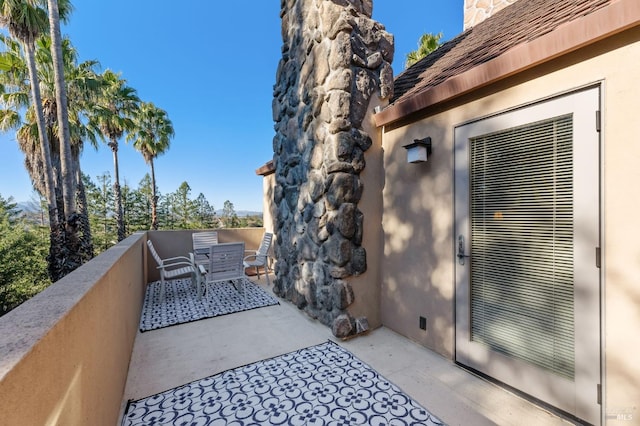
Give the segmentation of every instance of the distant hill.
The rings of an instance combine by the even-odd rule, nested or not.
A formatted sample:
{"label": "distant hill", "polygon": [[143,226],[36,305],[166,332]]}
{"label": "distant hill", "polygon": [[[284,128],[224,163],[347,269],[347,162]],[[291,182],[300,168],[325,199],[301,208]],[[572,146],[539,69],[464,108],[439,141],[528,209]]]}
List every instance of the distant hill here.
{"label": "distant hill", "polygon": [[39,225],[48,225],[48,217],[46,213],[41,210],[37,204],[33,202],[17,202],[17,209],[21,210],[22,216],[26,218],[28,222]]}
{"label": "distant hill", "polygon": [[25,212],[30,211],[28,212],[36,211],[38,210],[38,206],[31,202],[17,202],[17,208]]}

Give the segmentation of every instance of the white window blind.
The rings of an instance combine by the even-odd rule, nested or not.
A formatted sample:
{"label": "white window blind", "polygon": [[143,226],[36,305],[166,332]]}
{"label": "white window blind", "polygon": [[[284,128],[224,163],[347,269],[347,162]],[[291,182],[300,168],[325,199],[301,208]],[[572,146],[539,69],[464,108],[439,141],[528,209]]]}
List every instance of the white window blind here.
{"label": "white window blind", "polygon": [[566,115],[477,137],[470,140],[471,170],[471,339],[509,356],[523,360],[570,379],[574,378],[573,194],[572,116]]}

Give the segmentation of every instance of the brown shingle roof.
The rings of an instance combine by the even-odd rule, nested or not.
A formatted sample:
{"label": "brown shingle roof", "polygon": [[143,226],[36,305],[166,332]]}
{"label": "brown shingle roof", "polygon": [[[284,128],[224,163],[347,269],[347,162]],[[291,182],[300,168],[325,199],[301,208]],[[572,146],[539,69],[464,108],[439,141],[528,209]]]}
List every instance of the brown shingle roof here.
{"label": "brown shingle roof", "polygon": [[452,77],[494,59],[514,47],[536,39],[575,19],[588,15],[617,1],[618,0],[520,0],[501,10],[491,17],[444,44],[431,54],[397,76],[394,85],[394,97],[390,100],[392,104],[400,103],[442,83]]}

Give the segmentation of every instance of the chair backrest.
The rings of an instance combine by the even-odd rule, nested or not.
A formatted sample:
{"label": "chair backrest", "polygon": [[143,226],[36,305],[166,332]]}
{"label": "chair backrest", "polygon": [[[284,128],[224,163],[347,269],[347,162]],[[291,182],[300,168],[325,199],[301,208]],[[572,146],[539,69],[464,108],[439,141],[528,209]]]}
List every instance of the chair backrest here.
{"label": "chair backrest", "polygon": [[263,238],[259,247],[256,253],[257,258],[258,257],[267,257],[272,242],[273,234],[271,233],[266,232],[263,236]]}
{"label": "chair backrest", "polygon": [[215,231],[206,231],[204,232],[197,232],[192,234],[193,247],[194,251],[198,249],[207,248],[215,244],[218,244],[218,233]]}
{"label": "chair backrest", "polygon": [[220,281],[240,278],[244,278],[244,267],[243,262],[245,245],[244,242],[238,242],[234,243],[224,243],[211,246],[209,256],[209,266],[207,278],[208,281]]}
{"label": "chair backrest", "polygon": [[149,251],[156,262],[159,266],[160,266],[164,265],[162,260],[155,249],[151,240],[147,240],[147,244]]}

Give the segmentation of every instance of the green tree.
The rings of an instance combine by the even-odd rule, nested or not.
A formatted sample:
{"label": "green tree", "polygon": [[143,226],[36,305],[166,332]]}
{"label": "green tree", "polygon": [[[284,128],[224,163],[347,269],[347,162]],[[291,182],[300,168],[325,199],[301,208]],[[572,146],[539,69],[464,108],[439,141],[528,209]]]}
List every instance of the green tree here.
{"label": "green tree", "polygon": [[15,224],[18,219],[20,215],[20,211],[17,206],[17,203],[14,202],[14,198],[10,196],[8,199],[4,199],[0,193],[0,218],[3,218],[7,220],[9,224]]}
{"label": "green tree", "polygon": [[125,182],[121,189],[122,203],[122,216],[125,229],[125,235],[129,235],[134,232],[141,230],[148,229],[148,221],[144,221],[144,212],[146,201],[141,193],[137,190],[129,186],[126,181]]}
{"label": "green tree", "polygon": [[136,203],[135,230],[145,230],[150,228],[152,211],[152,201],[153,193],[150,175],[148,173],[139,181],[137,190],[135,192],[137,201]]}
{"label": "green tree", "polygon": [[158,195],[158,205],[157,209],[158,225],[159,229],[174,229],[176,221],[174,203],[175,194],[170,193],[166,195]]}
{"label": "green tree", "polygon": [[208,229],[213,228],[217,226],[217,219],[215,209],[208,201],[204,195],[205,194],[200,193],[194,202],[195,206],[196,214],[196,228],[201,229]]}
{"label": "green tree", "polygon": [[114,219],[114,201],[111,189],[112,184],[109,172],[106,172],[101,175],[97,176],[97,184],[92,181],[88,176],[84,175],[85,180],[84,184],[87,189],[87,193],[89,201],[89,213],[90,221],[94,230],[95,247],[100,251],[104,251],[114,244],[117,237],[115,220]]}
{"label": "green tree", "polygon": [[408,68],[430,54],[432,52],[436,50],[441,44],[441,40],[443,36],[443,32],[437,33],[439,34],[426,33],[421,36],[418,43],[418,49],[407,54],[405,64],[405,68]]}
{"label": "green tree", "polygon": [[222,219],[225,227],[235,228],[240,226],[240,222],[234,208],[234,205],[228,200],[226,200],[223,206]]}
{"label": "green tree", "polygon": [[135,203],[136,203],[135,190],[130,187],[125,180],[125,181],[121,188],[121,210],[122,210],[119,220],[117,210],[118,210],[117,203],[115,208],[116,212],[116,225],[118,238],[120,241],[120,220],[122,224],[124,236],[129,235],[132,229],[131,225],[134,221]]}
{"label": "green tree", "polygon": [[47,276],[47,265],[45,260],[47,252],[47,245],[39,237],[37,231],[20,217],[20,212],[11,197],[5,201],[0,195],[0,260],[0,317],[49,285],[50,281]]}
{"label": "green tree", "polygon": [[174,194],[174,207],[176,215],[177,227],[183,229],[192,229],[194,225],[194,220],[196,216],[196,206],[193,200],[189,197],[191,189],[186,181],[181,183],[181,184]]}
{"label": "green tree", "polygon": [[165,152],[169,149],[170,141],[174,136],[174,131],[172,123],[168,117],[167,112],[157,107],[152,103],[142,102],[133,119],[134,123],[134,130],[127,135],[127,141],[133,141],[133,147],[142,154],[151,171],[152,195],[152,212],[151,229],[158,230],[157,204],[158,200],[156,186],[154,163],[154,159]]}
{"label": "green tree", "polygon": [[239,227],[263,227],[263,220],[262,216],[256,215],[252,215],[250,216],[246,216],[239,218]]}

